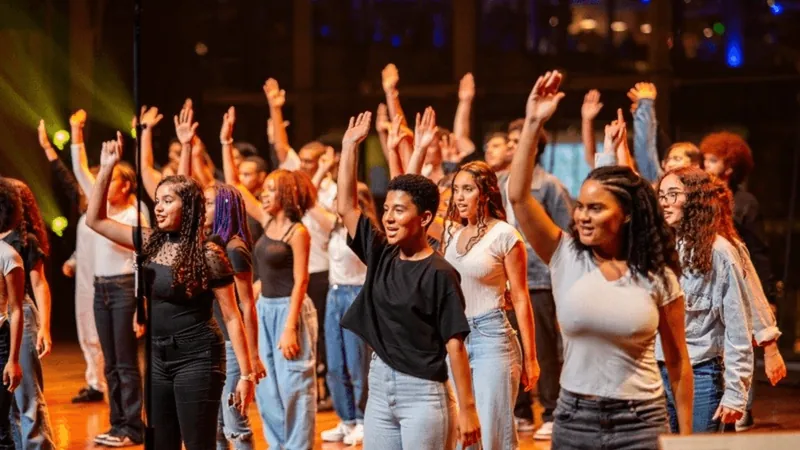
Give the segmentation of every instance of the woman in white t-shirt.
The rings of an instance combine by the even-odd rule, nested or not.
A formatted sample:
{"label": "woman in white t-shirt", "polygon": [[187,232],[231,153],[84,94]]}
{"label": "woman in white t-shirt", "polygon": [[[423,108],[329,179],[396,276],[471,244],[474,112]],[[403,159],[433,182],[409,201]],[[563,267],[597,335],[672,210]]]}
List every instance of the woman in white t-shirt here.
{"label": "woman in white t-shirt", "polygon": [[[524,245],[517,230],[505,221],[506,216],[495,174],[487,164],[480,160],[462,165],[451,183],[452,196],[446,213],[447,223],[442,238],[445,259],[462,275],[460,281],[466,304],[465,313],[470,326],[470,333],[465,341],[473,377],[475,400],[480,422],[488,425],[480,438],[483,450],[515,449],[519,445],[513,412],[521,377],[527,390],[534,387],[539,375],[539,368],[536,356],[533,314],[527,283],[527,259]],[[524,358],[515,332],[504,313],[506,285],[509,284],[512,304],[519,321]]]}
{"label": "woman in white t-shirt", "polygon": [[537,142],[544,124],[552,115],[564,94],[558,91],[562,74],[553,71],[538,79],[527,101],[525,122],[511,169],[508,194],[522,231],[540,258],[550,266],[557,317],[561,327],[564,346],[564,363],[560,382],[562,387],[556,410],[552,441],[552,449],[582,448],[593,442],[614,449],[658,448],[658,435],[668,431],[663,385],[655,357],[655,340],[658,332],[664,346],[666,363],[676,400],[677,414],[683,433],[690,433],[692,416],[692,374],[685,343],[683,297],[675,273],[680,271],[674,240],[666,224],[655,193],[646,181],[627,167],[604,167],[593,170],[581,186],[570,234],[562,232],[532,195],[529,188],[535,166]]}

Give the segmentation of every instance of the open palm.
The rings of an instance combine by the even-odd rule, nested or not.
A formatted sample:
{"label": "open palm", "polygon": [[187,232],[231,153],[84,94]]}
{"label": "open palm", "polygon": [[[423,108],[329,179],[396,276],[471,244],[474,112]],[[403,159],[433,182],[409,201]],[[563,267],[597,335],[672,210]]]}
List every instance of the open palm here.
{"label": "open palm", "polygon": [[343,137],[343,146],[348,145],[356,145],[363,141],[369,133],[372,114],[369,110],[365,112],[360,113],[357,118],[351,117],[348,128]]}
{"label": "open palm", "polygon": [[190,108],[183,108],[181,111],[179,116],[174,116],[174,122],[177,138],[183,144],[189,144],[195,136],[195,132],[198,126],[198,123],[193,123],[193,110]]}
{"label": "open palm", "polygon": [[416,117],[416,122],[414,135],[415,143],[415,148],[428,148],[435,138],[439,128],[436,125],[436,119],[435,112],[432,107],[427,107],[422,116],[418,113]]}
{"label": "open palm", "polygon": [[558,91],[563,77],[561,73],[557,71],[553,71],[539,77],[536,82],[528,98],[526,109],[526,114],[529,120],[543,123],[550,119],[555,112],[559,103],[565,94]]}
{"label": "open palm", "polygon": [[269,78],[265,83],[263,87],[264,92],[267,98],[270,107],[277,108],[282,107],[285,103],[285,98],[286,94],[284,90],[281,90],[277,81],[273,78]]}

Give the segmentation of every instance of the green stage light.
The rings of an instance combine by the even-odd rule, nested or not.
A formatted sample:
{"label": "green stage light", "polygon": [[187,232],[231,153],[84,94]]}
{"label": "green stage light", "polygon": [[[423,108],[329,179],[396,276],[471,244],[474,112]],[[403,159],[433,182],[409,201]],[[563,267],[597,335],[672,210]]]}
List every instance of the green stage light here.
{"label": "green stage light", "polygon": [[722,23],[718,22],[713,25],[713,31],[719,35],[723,35],[724,34],[726,29],[724,25]]}
{"label": "green stage light", "polygon": [[57,236],[61,237],[63,236],[63,232],[68,226],[68,222],[66,218],[62,216],[60,216],[53,219],[51,223],[51,229]]}
{"label": "green stage light", "polygon": [[133,139],[136,139],[137,137],[136,128],[134,127],[130,129],[130,134]]}
{"label": "green stage light", "polygon": [[63,150],[64,146],[70,139],[70,133],[65,130],[58,130],[53,136],[53,143],[59,150]]}

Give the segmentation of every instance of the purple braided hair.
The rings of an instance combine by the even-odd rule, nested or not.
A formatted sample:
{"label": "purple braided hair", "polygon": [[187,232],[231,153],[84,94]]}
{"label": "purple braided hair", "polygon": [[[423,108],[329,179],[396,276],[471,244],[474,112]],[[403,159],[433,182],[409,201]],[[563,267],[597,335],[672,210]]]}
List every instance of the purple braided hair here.
{"label": "purple braided hair", "polygon": [[216,192],[215,201],[215,211],[211,234],[219,236],[226,245],[234,236],[240,237],[249,248],[251,240],[243,198],[235,187],[225,184],[215,185]]}

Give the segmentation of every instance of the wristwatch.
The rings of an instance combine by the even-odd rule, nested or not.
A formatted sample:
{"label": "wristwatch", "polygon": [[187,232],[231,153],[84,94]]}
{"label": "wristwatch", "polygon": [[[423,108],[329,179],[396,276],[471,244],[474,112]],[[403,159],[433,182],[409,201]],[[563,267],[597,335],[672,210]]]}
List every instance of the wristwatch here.
{"label": "wristwatch", "polygon": [[251,373],[248,375],[242,375],[240,376],[240,380],[243,381],[255,382],[255,377],[256,377],[255,373]]}

